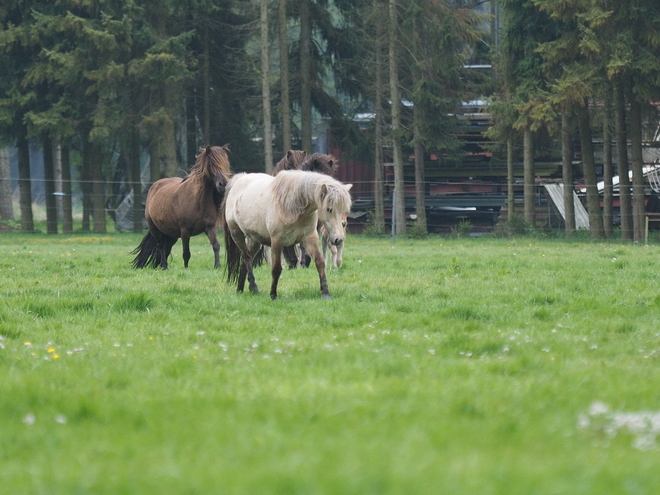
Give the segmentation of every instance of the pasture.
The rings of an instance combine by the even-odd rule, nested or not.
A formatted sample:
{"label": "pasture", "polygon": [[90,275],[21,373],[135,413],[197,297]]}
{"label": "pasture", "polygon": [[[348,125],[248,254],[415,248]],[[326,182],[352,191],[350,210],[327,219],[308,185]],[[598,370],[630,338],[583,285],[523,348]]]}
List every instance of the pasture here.
{"label": "pasture", "polygon": [[[184,270],[180,243],[175,244],[169,271],[131,268],[131,252],[143,236],[131,234],[52,236],[2,233],[0,241],[0,478],[6,494],[437,494],[652,494],[660,485],[660,248],[624,244],[530,239],[379,239],[349,235],[342,269],[327,271],[332,300],[320,299],[316,270],[282,271],[278,299],[272,302],[267,292],[237,294],[222,270],[212,270],[213,253],[204,235],[192,238],[190,268]],[[267,289],[271,275],[265,267],[255,269],[256,282]]]}

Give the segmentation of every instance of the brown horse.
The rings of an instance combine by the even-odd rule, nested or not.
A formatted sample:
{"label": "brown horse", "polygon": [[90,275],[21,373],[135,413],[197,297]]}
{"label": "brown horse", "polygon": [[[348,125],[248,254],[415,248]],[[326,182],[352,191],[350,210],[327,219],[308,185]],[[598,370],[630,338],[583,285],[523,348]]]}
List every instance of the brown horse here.
{"label": "brown horse", "polygon": [[182,240],[184,265],[187,269],[190,256],[189,242],[191,237],[205,232],[214,250],[215,268],[220,268],[219,251],[220,246],[217,237],[220,209],[226,185],[231,176],[231,172],[227,146],[209,146],[201,149],[196,161],[189,174],[184,178],[175,177],[158,180],[151,187],[146,198],[145,215],[149,230],[138,247],[133,252],[136,256],[132,263],[135,268],[149,267],[168,269],[168,258],[174,245],[180,236]]}
{"label": "brown horse", "polygon": [[331,176],[333,176],[338,167],[337,160],[332,155],[319,153],[314,153],[301,163],[299,170],[315,172]]}
{"label": "brown horse", "polygon": [[281,170],[299,170],[316,172],[331,176],[333,176],[338,167],[337,160],[331,155],[319,153],[315,153],[306,158],[306,151],[296,150],[289,150],[286,155],[276,164],[271,175],[276,176]]}
{"label": "brown horse", "polygon": [[299,169],[304,161],[306,156],[306,152],[301,150],[289,150],[285,156],[277,163],[273,170],[272,174],[273,176],[277,175],[280,171],[285,170],[294,170]]}

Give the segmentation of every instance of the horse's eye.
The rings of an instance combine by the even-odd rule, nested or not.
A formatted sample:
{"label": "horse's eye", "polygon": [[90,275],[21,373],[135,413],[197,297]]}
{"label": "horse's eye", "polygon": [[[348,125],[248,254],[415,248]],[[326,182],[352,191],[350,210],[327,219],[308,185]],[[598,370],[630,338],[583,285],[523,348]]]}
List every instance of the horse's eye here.
{"label": "horse's eye", "polygon": [[342,222],[342,227],[345,228],[346,228],[347,224],[347,222],[345,221]]}
{"label": "horse's eye", "polygon": [[332,213],[332,208],[327,208],[327,212],[330,213]]}

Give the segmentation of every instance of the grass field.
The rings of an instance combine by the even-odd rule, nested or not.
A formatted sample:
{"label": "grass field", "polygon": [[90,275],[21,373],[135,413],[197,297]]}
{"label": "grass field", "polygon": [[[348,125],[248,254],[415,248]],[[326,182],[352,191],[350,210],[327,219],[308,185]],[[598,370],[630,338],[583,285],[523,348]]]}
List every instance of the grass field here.
{"label": "grass field", "polygon": [[13,494],[651,494],[660,491],[660,321],[660,247],[531,239],[383,239],[349,236],[342,269],[328,273],[332,301],[321,300],[315,270],[284,271],[277,302],[268,297],[270,275],[265,267],[255,272],[262,294],[237,294],[212,267],[212,250],[204,237],[193,238],[190,269],[184,270],[179,242],[169,271],[132,270],[129,251],[140,242],[134,234],[51,236],[2,233],[0,243],[0,493]]}

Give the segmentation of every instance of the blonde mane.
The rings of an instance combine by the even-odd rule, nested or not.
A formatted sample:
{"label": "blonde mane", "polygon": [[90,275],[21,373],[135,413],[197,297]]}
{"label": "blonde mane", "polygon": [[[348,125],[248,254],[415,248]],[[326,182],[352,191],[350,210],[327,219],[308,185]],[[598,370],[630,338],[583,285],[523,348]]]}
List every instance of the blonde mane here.
{"label": "blonde mane", "polygon": [[294,223],[300,215],[308,209],[312,203],[319,208],[328,208],[339,209],[343,211],[349,211],[351,206],[351,197],[346,187],[340,182],[329,176],[320,173],[299,171],[282,171],[273,179],[272,190],[279,213],[285,223]]}

